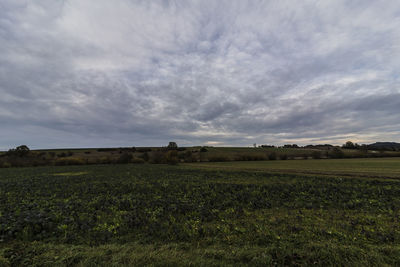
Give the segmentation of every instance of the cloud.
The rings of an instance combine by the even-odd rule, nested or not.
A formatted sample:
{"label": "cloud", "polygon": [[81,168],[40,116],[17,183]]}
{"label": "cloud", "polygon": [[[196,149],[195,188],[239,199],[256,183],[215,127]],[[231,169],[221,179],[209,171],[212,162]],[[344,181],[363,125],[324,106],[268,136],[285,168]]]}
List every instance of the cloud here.
{"label": "cloud", "polygon": [[99,0],[95,5],[89,1],[67,0],[16,1],[2,0],[0,4],[0,122],[0,149],[24,143],[34,147],[77,147],[84,146],[163,145],[172,140],[184,145],[206,144],[247,145],[254,143],[340,143],[346,140],[369,142],[380,140],[400,141],[398,114],[400,110],[399,68],[400,64],[400,5],[395,1],[306,1],[299,3],[291,1],[113,1]]}

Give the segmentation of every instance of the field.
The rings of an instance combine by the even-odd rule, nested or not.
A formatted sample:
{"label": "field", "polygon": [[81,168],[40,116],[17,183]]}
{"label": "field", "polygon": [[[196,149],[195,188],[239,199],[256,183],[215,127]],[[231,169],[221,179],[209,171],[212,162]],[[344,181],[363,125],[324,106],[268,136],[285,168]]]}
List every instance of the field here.
{"label": "field", "polygon": [[365,158],[363,159],[341,159],[319,160],[272,161],[266,161],[230,162],[213,162],[190,164],[185,165],[193,168],[208,169],[231,170],[235,171],[239,170],[267,172],[272,173],[279,173],[294,174],[309,175],[355,177],[387,178],[400,179],[400,158]]}
{"label": "field", "polygon": [[342,159],[241,162],[188,163],[172,166],[157,164],[146,164],[63,166],[0,169],[0,266],[34,265],[39,266],[83,266],[182,265],[209,266],[232,265],[267,266],[272,265],[295,265],[389,266],[400,265],[400,158],[381,158],[377,159]]}
{"label": "field", "polygon": [[210,162],[253,161],[263,161],[311,159],[329,159],[352,158],[377,158],[400,157],[400,151],[381,151],[358,149],[348,149],[325,145],[322,146],[300,147],[228,147],[176,147],[172,148],[164,147],[135,147],[101,148],[61,149],[39,150],[30,150],[25,146],[20,146],[5,152],[0,152],[0,168],[23,167],[81,165],[112,164],[144,163],[161,164],[194,163],[201,162],[206,163]]}

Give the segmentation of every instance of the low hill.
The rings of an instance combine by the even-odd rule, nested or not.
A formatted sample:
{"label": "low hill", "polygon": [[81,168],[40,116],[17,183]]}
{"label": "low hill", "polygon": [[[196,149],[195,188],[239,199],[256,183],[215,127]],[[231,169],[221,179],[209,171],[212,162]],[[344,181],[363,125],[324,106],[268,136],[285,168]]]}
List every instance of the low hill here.
{"label": "low hill", "polygon": [[378,142],[368,145],[368,148],[374,150],[388,150],[395,151],[400,150],[400,143],[392,142]]}

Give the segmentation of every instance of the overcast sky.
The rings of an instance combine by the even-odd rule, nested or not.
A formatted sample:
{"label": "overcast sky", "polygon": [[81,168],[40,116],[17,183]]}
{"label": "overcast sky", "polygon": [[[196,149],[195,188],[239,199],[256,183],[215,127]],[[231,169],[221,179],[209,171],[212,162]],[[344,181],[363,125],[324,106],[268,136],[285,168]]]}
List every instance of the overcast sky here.
{"label": "overcast sky", "polygon": [[341,144],[348,140],[363,143],[379,141],[400,141],[400,2],[371,0],[349,1],[274,1],[214,0],[206,1],[58,0],[0,0],[0,149],[7,149],[24,143],[32,148],[139,146],[159,146],[175,140],[179,145],[221,145],[282,144],[286,143],[309,144],[326,143]]}

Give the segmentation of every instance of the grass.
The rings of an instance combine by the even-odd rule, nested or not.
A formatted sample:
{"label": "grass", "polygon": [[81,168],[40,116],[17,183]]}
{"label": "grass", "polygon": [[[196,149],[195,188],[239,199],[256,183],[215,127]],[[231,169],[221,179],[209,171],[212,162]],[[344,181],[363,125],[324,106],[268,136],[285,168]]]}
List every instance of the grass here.
{"label": "grass", "polygon": [[[262,155],[266,156],[269,154],[274,153],[281,154],[285,154],[290,157],[302,157],[305,155],[311,156],[312,152],[316,151],[315,149],[295,148],[268,148],[236,147],[211,147],[207,149],[207,157],[218,156],[223,156],[232,159],[234,159],[236,155]],[[320,151],[323,152],[325,151]]]}
{"label": "grass", "polygon": [[335,159],[313,160],[290,160],[284,161],[280,160],[274,161],[260,161],[238,162],[216,162],[189,164],[184,164],[190,168],[209,169],[230,170],[235,171],[239,170],[254,171],[259,171],[275,173],[300,174],[302,175],[307,174],[307,175],[312,174],[332,176],[370,177],[379,178],[379,177],[388,178],[400,178],[400,158],[365,158],[361,159]]}
{"label": "grass", "polygon": [[217,152],[238,153],[242,153],[240,152],[250,153],[255,152],[253,153],[262,152],[293,152],[291,153],[297,152],[301,153],[306,152],[315,151],[315,149],[297,148],[280,148],[276,147],[272,148],[263,148],[243,147],[207,147],[208,152]]}
{"label": "grass", "polygon": [[[175,243],[164,245],[145,245],[136,243],[118,244],[110,244],[93,247],[78,245],[58,245],[36,242],[29,246],[22,244],[15,244],[13,248],[29,255],[31,258],[22,258],[23,254],[15,255],[15,259],[20,257],[16,263],[23,265],[38,266],[141,266],[145,265],[156,266],[222,266],[221,262],[225,266],[245,266],[296,265],[300,259],[305,260],[308,265],[320,265],[324,263],[329,266],[385,266],[396,265],[397,261],[390,260],[391,257],[400,257],[400,250],[398,246],[390,247],[386,246],[380,247],[367,245],[362,248],[355,248],[350,246],[332,243],[323,245],[313,242],[308,243],[302,248],[292,248],[282,244],[272,245],[268,247],[262,246],[246,246],[242,247],[222,246],[211,246],[204,248]],[[7,260],[0,258],[0,266],[8,266]],[[302,256],[303,249],[309,252],[306,257]],[[387,256],[380,259],[383,254]]]}
{"label": "grass", "polygon": [[[331,148],[282,148],[270,147],[266,148],[234,147],[209,147],[205,148],[199,147],[188,147],[179,149],[176,155],[167,157],[167,152],[166,148],[157,147],[147,148],[142,147],[140,148],[117,148],[89,149],[90,148],[74,149],[37,150],[28,153],[23,156],[11,152],[4,155],[0,155],[0,168],[63,165],[87,165],[96,164],[135,163],[137,164],[147,162],[152,163],[183,162],[187,163],[198,162],[218,162],[241,161],[290,160],[308,159],[312,158],[316,159],[337,158],[369,158],[400,157],[400,151],[364,151],[347,149]],[[296,173],[297,167],[296,165],[292,173]]]}
{"label": "grass", "polygon": [[88,173],[86,172],[65,172],[61,173],[55,173],[52,175],[57,176],[78,176],[83,175]]}
{"label": "grass", "polygon": [[262,266],[279,265],[306,266],[310,265],[345,266],[391,266],[400,264],[400,191],[399,158],[371,159],[313,160],[182,164],[175,166],[145,164],[72,166],[0,169],[0,266],[134,266],[138,265],[167,266]]}

